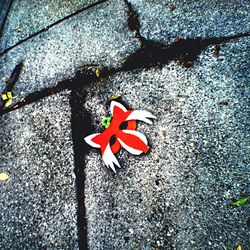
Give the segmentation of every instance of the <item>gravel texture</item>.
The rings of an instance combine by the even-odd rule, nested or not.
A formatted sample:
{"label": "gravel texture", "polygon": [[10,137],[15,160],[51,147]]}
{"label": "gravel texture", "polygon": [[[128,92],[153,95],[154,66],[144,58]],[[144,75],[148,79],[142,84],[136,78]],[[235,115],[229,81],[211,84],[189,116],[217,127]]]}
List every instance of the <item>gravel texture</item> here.
{"label": "gravel texture", "polygon": [[9,0],[2,0],[0,3],[0,10],[1,10],[0,14],[1,12],[0,17],[0,37],[2,34],[2,32],[5,25],[7,14],[8,16],[8,12],[10,5],[11,7],[11,1]]}
{"label": "gravel texture", "polygon": [[78,249],[77,236],[76,211],[77,204],[76,197],[73,153],[70,120],[71,116],[68,98],[68,93],[63,93],[58,95],[52,96],[22,109],[3,116],[0,121],[1,125],[0,137],[1,137],[0,147],[1,151],[0,160],[1,161],[0,172],[7,173],[11,178],[5,182],[0,182],[0,209],[1,213],[0,220],[0,248],[4,250],[11,249]]}
{"label": "gravel texture", "polygon": [[249,127],[249,92],[247,79],[249,72],[249,38],[223,45],[219,57],[213,57],[213,46],[203,52],[194,67],[186,69],[174,62],[161,68],[156,68],[146,71],[137,71],[119,74],[88,89],[86,108],[92,115],[92,121],[98,133],[102,117],[109,114],[108,99],[115,94],[121,94],[131,108],[151,111],[158,119],[152,126],[139,123],[138,130],[146,135],[151,146],[151,152],[142,156],[134,156],[123,150],[118,154],[118,159],[122,167],[116,175],[106,168],[97,149],[91,150],[86,161],[86,203],[88,219],[88,232],[90,249],[233,249],[240,242],[245,250],[250,247],[250,236],[247,222],[250,212],[250,204],[240,207],[229,206],[232,201],[248,194],[250,176]]}
{"label": "gravel texture", "polygon": [[146,38],[167,43],[171,43],[178,37],[187,38],[191,38],[199,36],[204,37],[217,37],[233,35],[235,34],[249,32],[250,24],[250,17],[249,13],[250,7],[250,2],[247,0],[211,0],[207,1],[181,0],[172,1],[158,0],[130,0],[134,7],[140,15],[141,27],[141,34]]}
{"label": "gravel texture", "polygon": [[[151,111],[158,118],[153,125],[138,123],[138,130],[148,138],[151,149],[147,155],[134,156],[121,149],[117,157],[122,167],[115,174],[105,167],[98,150],[89,148],[85,166],[86,172],[85,200],[87,216],[89,249],[166,249],[209,250],[234,249],[239,242],[246,249],[250,248],[250,231],[249,226],[250,204],[235,208],[230,205],[233,200],[250,195],[249,104],[250,94],[249,87],[250,43],[248,38],[243,38],[221,45],[216,50],[213,45],[203,51],[188,69],[173,61],[161,67],[154,67],[149,70],[122,72],[88,87],[84,113],[80,107],[75,107],[75,122],[85,119],[84,115],[90,113],[92,118],[91,122],[99,132],[102,118],[109,114],[108,101],[113,94],[120,94],[131,108]],[[63,92],[0,117],[1,130],[0,134],[1,164],[0,171],[8,173],[11,177],[8,181],[0,184],[0,249],[78,249],[77,232],[76,195],[72,138],[70,121],[69,92]],[[120,67],[129,55],[141,46],[134,32],[129,31],[127,23],[128,9],[123,0],[112,0],[93,7],[57,25],[16,47],[0,58],[0,82],[10,75],[16,64],[23,60],[25,67],[13,92],[15,101],[35,91],[54,86],[62,80],[71,78],[78,69],[88,64],[93,64],[97,67]],[[177,1],[131,0],[132,5],[138,13],[141,24],[141,33],[145,38],[170,44],[178,37],[186,38],[201,37],[205,38],[227,36],[249,32],[249,0],[214,1]],[[37,1],[14,1],[0,44],[1,51],[20,40],[94,1]],[[78,129],[83,125],[73,124]],[[83,155],[75,155],[82,160]],[[86,123],[86,129],[91,127]]]}
{"label": "gravel texture", "polygon": [[89,9],[78,15],[71,18],[17,47],[10,51],[0,59],[0,79],[9,75],[17,63],[23,60],[25,67],[19,81],[14,90],[17,100],[32,92],[48,87],[54,86],[61,80],[71,77],[75,74],[76,70],[87,64],[93,64],[117,67],[121,64],[126,56],[138,48],[139,44],[138,40],[134,38],[132,33],[128,31],[127,22],[127,7],[123,0],[113,1],[104,3]]}
{"label": "gravel texture", "polygon": [[2,38],[2,49],[9,47],[13,45],[19,41],[46,27],[83,7],[87,6],[98,1],[92,0],[83,0],[79,1],[73,0],[68,1],[68,0],[53,1],[49,0],[39,0],[39,2],[34,0],[18,0],[13,2],[12,9],[9,16],[8,15],[8,20],[5,26],[4,34]]}

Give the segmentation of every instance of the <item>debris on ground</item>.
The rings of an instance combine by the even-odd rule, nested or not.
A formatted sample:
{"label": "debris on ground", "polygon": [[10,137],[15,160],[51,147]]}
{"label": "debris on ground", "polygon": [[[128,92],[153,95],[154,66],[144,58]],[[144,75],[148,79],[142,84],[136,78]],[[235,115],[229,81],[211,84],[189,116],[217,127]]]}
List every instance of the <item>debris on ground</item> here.
{"label": "debris on ground", "polygon": [[5,173],[1,172],[3,173],[0,173],[0,181],[5,181],[9,179],[9,175]]}
{"label": "debris on ground", "polygon": [[8,79],[6,83],[6,85],[1,93],[0,106],[0,110],[6,108],[10,107],[12,103],[13,99],[13,94],[12,92],[15,85],[18,80],[18,79],[23,67],[23,62],[22,62],[15,66],[14,70],[13,70],[11,75]]}
{"label": "debris on ground", "polygon": [[241,198],[238,200],[234,202],[232,202],[232,205],[237,206],[241,206],[246,204],[247,202],[248,204],[249,198],[250,197],[244,197],[242,198]]}

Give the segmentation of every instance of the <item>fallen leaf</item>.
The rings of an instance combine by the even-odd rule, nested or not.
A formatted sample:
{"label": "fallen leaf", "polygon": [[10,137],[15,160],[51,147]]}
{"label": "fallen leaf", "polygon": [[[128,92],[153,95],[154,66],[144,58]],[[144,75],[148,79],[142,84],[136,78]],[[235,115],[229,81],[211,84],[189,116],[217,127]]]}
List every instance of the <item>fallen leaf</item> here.
{"label": "fallen leaf", "polygon": [[100,70],[98,69],[97,68],[95,72],[97,77],[99,78],[101,74]]}
{"label": "fallen leaf", "polygon": [[221,105],[228,106],[230,104],[226,101],[221,101],[219,104]]}
{"label": "fallen leaf", "polygon": [[184,61],[184,66],[187,68],[191,67],[193,63],[191,62],[193,61]]}
{"label": "fallen leaf", "polygon": [[8,91],[7,94],[8,99],[13,99],[12,92]]}
{"label": "fallen leaf", "polygon": [[167,130],[163,130],[165,131],[162,131],[164,137],[166,137],[168,135],[168,131]]}
{"label": "fallen leaf", "polygon": [[0,181],[5,181],[9,179],[9,176],[5,173],[0,173]]}
{"label": "fallen leaf", "polygon": [[5,94],[2,94],[2,100],[5,101],[8,99],[7,94],[3,93]]}
{"label": "fallen leaf", "polygon": [[236,250],[242,250],[242,248],[240,244],[238,244],[236,248]]}
{"label": "fallen leaf", "polygon": [[18,25],[14,30],[19,33],[22,31],[22,30]]}
{"label": "fallen leaf", "polygon": [[174,11],[176,9],[176,5],[175,4],[171,4],[171,11]]}
{"label": "fallen leaf", "polygon": [[8,99],[6,103],[5,104],[6,109],[8,107],[12,104],[12,99]]}
{"label": "fallen leaf", "polygon": [[113,95],[111,98],[111,100],[115,100],[121,97],[121,95],[117,94],[119,95]]}
{"label": "fallen leaf", "polygon": [[240,206],[244,205],[249,201],[249,197],[244,197],[242,198],[241,198],[238,200],[234,202],[232,202],[232,205],[236,206]]}

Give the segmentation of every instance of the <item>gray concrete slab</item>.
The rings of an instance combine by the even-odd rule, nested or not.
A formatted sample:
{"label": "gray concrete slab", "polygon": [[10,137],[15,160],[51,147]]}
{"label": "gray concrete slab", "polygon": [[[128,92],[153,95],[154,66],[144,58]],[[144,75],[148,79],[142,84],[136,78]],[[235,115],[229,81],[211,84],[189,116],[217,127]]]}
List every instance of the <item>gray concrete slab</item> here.
{"label": "gray concrete slab", "polygon": [[127,7],[123,0],[118,0],[101,4],[73,17],[24,43],[10,51],[0,59],[0,79],[10,74],[14,67],[20,60],[24,60],[24,69],[19,81],[14,90],[15,96],[19,99],[32,92],[48,87],[54,86],[61,80],[72,76],[79,67],[88,64],[93,64],[117,67],[121,65],[124,59],[128,55],[139,47],[139,42],[128,29],[127,24]]}
{"label": "gray concrete slab", "polygon": [[18,0],[13,2],[12,10],[9,15],[5,27],[3,36],[1,40],[1,50],[2,50],[13,45],[19,41],[40,30],[45,28],[53,23],[66,16],[78,10],[79,9],[89,5],[97,1],[93,0],[83,0],[79,1],[73,0],[69,1],[65,0],[58,1],[42,0],[38,1],[30,0]]}
{"label": "gray concrete slab", "polygon": [[248,0],[232,0],[226,1],[222,0],[198,1],[191,0],[187,1],[178,0],[176,1],[154,0],[131,0],[131,2],[139,14],[139,18],[141,23],[141,33],[145,38],[168,43],[173,42],[177,37],[186,38],[191,38],[199,36],[206,38],[209,37],[216,37],[227,36],[242,33],[249,32],[250,24],[250,19],[249,15],[250,5]]}
{"label": "gray concrete slab", "polygon": [[[249,205],[234,207],[229,205],[232,200],[249,194],[249,142],[249,101],[250,95],[248,86],[249,72],[249,39],[243,38],[220,46],[219,56],[215,56],[213,45],[207,48],[193,63],[188,70],[173,61],[161,68],[154,67],[149,70],[124,72],[103,80],[87,89],[86,113],[81,114],[81,107],[76,107],[76,116],[92,113],[92,121],[98,133],[102,117],[108,114],[107,100],[114,94],[120,94],[132,108],[149,110],[159,118],[150,126],[139,123],[138,130],[144,133],[150,141],[151,150],[147,155],[133,156],[123,150],[117,156],[122,167],[115,175],[105,167],[97,150],[91,149],[86,161],[86,192],[85,201],[87,212],[89,249],[232,249],[240,242],[244,249],[250,247],[248,222],[250,211]],[[68,98],[68,92],[30,105],[1,117],[1,171],[7,172],[11,178],[0,186],[1,191],[0,246],[7,249],[28,248],[77,249],[76,223],[76,197],[73,170],[73,155]],[[60,81],[73,76],[78,68],[88,64],[111,67],[120,67],[127,56],[139,48],[139,42],[127,28],[127,7],[123,0],[100,4],[59,24],[13,49],[0,58],[0,79],[8,76],[19,61],[24,60],[25,68],[14,90],[14,96],[17,100],[32,92],[56,85]],[[249,31],[249,3],[245,1],[176,1],[176,10],[171,10],[171,2],[159,1],[130,1],[140,15],[142,36],[169,44],[177,37],[201,37],[225,36]],[[79,7],[84,1],[44,2],[44,7],[28,1],[16,1],[10,16],[3,42],[4,47],[10,45],[30,32],[39,29]],[[20,29],[10,34],[19,24],[20,18],[24,14]],[[62,3],[61,11],[56,11]],[[82,119],[76,117],[76,123]]]}
{"label": "gray concrete slab", "polygon": [[64,92],[25,107],[23,109],[15,111],[5,115],[0,118],[1,128],[0,135],[1,139],[0,146],[1,151],[0,160],[1,161],[0,172],[5,172],[11,177],[7,182],[0,182],[0,249],[78,249],[77,235],[76,212],[77,205],[74,169],[73,147],[72,143],[70,122],[71,116],[68,93]]}
{"label": "gray concrete slab", "polygon": [[205,50],[191,68],[187,69],[174,62],[160,68],[153,68],[149,70],[120,73],[87,89],[88,93],[86,108],[92,115],[92,122],[98,133],[103,116],[109,115],[108,99],[115,94],[121,94],[131,108],[151,111],[158,119],[151,126],[139,123],[138,130],[146,135],[151,146],[150,152],[142,156],[134,156],[123,150],[117,156],[122,168],[117,170],[116,175],[105,167],[98,150],[92,149],[86,159],[86,203],[88,222],[89,249],[233,249],[239,242],[246,250],[250,245],[250,236],[247,222],[250,211],[250,206],[234,207],[230,206],[231,201],[247,194],[250,177],[249,125],[249,93],[247,80],[249,72],[249,39],[242,39],[222,46],[219,57],[213,56],[213,46]]}
{"label": "gray concrete slab", "polygon": [[2,35],[2,32],[4,28],[7,18],[10,8],[12,4],[12,1],[8,0],[2,0],[0,3],[0,39]]}

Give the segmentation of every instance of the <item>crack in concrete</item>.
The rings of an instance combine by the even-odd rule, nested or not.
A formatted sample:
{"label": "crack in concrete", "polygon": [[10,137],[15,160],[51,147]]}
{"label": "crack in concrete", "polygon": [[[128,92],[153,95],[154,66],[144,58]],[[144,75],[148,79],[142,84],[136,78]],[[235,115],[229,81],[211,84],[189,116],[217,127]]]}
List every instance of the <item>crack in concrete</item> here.
{"label": "crack in concrete", "polygon": [[[202,51],[210,45],[216,45],[225,43],[231,41],[231,40],[249,36],[250,34],[246,33],[227,37],[202,39],[203,38],[183,39],[170,45],[166,45],[152,41],[144,41],[141,48],[129,56],[122,66],[121,68],[101,68],[101,79],[112,76],[116,73],[130,71],[137,69],[147,69],[158,66],[162,66],[173,60],[178,61],[186,67],[191,67],[193,63],[198,57]],[[15,104],[14,106],[0,111],[0,115],[4,114],[46,97],[60,92],[67,89],[71,89],[79,82],[77,78],[85,79],[86,67],[90,67],[88,65],[76,73],[76,77],[59,82],[55,87],[47,88],[40,91],[33,92]],[[101,80],[91,71],[92,77],[88,80],[90,80],[89,84]]]}
{"label": "crack in concrete", "polygon": [[64,80],[58,83],[56,86],[48,88],[43,89],[39,91],[34,92],[28,95],[24,98],[19,101],[14,105],[9,108],[2,109],[2,111],[0,108],[0,116],[25,106],[34,102],[36,102],[44,98],[61,92],[68,89],[68,90],[72,90],[78,87],[81,87],[87,85],[92,82],[99,81],[99,78],[98,78],[90,65],[85,65],[81,70],[77,71],[74,77],[69,79]]}
{"label": "crack in concrete", "polygon": [[211,45],[217,45],[224,44],[232,40],[250,36],[250,33],[245,33],[243,34],[239,34],[226,37],[216,37],[208,38],[204,39],[200,37],[194,38],[184,39],[178,38],[173,44],[167,45],[157,42],[145,39],[141,37],[141,41],[142,43],[141,48],[129,56],[125,62],[122,67],[123,71],[128,71],[136,69],[146,69],[158,66],[162,66],[173,60],[181,63],[184,67],[188,68],[192,66],[194,61],[197,59],[201,52]]}
{"label": "crack in concrete", "polygon": [[[250,36],[250,33],[245,33],[227,37],[209,38],[205,39],[199,38],[181,39],[169,45],[164,45],[164,44],[148,40],[141,40],[142,44],[140,49],[128,56],[123,65],[119,68],[104,68],[100,69],[101,77],[97,77],[93,71],[87,69],[92,67],[92,65],[87,65],[77,72],[75,77],[61,81],[55,86],[31,93],[11,107],[6,109],[0,110],[0,116],[7,113],[20,108],[34,102],[42,99],[48,96],[53,95],[67,89],[70,90],[80,83],[79,78],[83,81],[82,85],[86,85],[85,77],[87,76],[89,80],[88,84],[100,81],[117,73],[132,71],[138,69],[148,69],[152,67],[161,67],[173,60],[180,63],[187,68],[191,67],[202,51],[210,45],[217,45],[224,44],[232,40]],[[88,77],[90,73],[92,77]]]}
{"label": "crack in concrete", "polygon": [[[13,93],[12,92],[12,91],[18,79],[23,67],[23,62],[21,62],[17,65],[16,65],[9,78],[6,82],[6,85],[1,93],[2,94],[7,94],[9,92]],[[1,95],[0,104],[0,111],[3,108],[8,101],[8,98],[7,100],[3,100]]]}
{"label": "crack in concrete", "polygon": [[124,0],[124,1],[128,8],[128,20],[127,18],[128,26],[130,31],[135,31],[136,33],[136,37],[140,39],[141,37],[140,33],[140,29],[141,25],[140,27],[139,15],[133,8],[131,4],[132,3],[130,3],[126,0]]}
{"label": "crack in concrete", "polygon": [[[85,195],[84,191],[86,175],[84,171],[85,161],[85,157],[88,151],[88,147],[83,141],[84,137],[94,132],[94,129],[91,123],[91,114],[85,110],[84,105],[87,93],[84,87],[90,84],[97,82],[120,72],[125,72],[137,69],[146,69],[153,67],[162,66],[172,60],[178,61],[185,67],[191,67],[194,60],[196,60],[202,51],[210,45],[219,45],[231,41],[231,40],[249,36],[250,34],[248,33],[225,37],[211,38],[204,39],[200,38],[186,39],[179,39],[170,45],[166,45],[161,43],[148,40],[141,36],[140,29],[139,15],[133,9],[131,4],[126,0],[125,1],[128,7],[128,25],[130,30],[135,32],[136,37],[140,40],[141,46],[137,51],[128,56],[123,65],[119,68],[104,68],[100,69],[100,78],[96,75],[92,65],[85,65],[81,70],[77,71],[74,77],[60,82],[54,87],[47,88],[40,91],[34,92],[28,95],[23,99],[17,102],[15,106],[0,111],[0,116],[14,110],[18,109],[24,106],[60,92],[67,89],[71,90],[70,100],[71,114],[71,123],[73,144],[75,168],[78,208],[77,217],[79,249],[88,249],[87,234],[87,224],[85,202]],[[1,56],[13,48],[12,47],[0,53]],[[47,28],[32,35],[32,37],[47,30]],[[29,39],[23,39],[20,43],[15,45],[15,47]],[[49,28],[63,21],[62,19],[56,23],[49,27]],[[98,2],[98,4],[107,1],[103,0]],[[68,18],[76,14],[75,13],[65,18]],[[87,6],[84,10],[91,7]],[[98,5],[96,3],[92,6]]]}
{"label": "crack in concrete", "polygon": [[11,50],[29,40],[42,33],[47,31],[51,28],[59,24],[68,19],[81,13],[84,11],[96,6],[105,2],[110,1],[108,0],[100,0],[96,2],[80,9],[62,18],[55,22],[40,30],[25,38],[19,41],[15,44],[11,46],[0,52],[0,57],[1,57],[7,53]]}
{"label": "crack in concrete", "polygon": [[139,68],[148,68],[157,66],[161,66],[167,63],[172,60],[177,61],[187,68],[192,66],[194,60],[196,60],[203,50],[207,48],[210,45],[216,45],[217,50],[216,52],[218,57],[219,52],[218,45],[228,42],[231,40],[240,38],[250,36],[250,32],[241,34],[234,35],[226,37],[215,37],[203,39],[202,37],[190,38],[186,39],[178,38],[177,37],[174,43],[167,45],[161,43],[146,39],[141,35],[140,30],[141,25],[139,19],[139,14],[134,10],[132,5],[128,0],[124,0],[128,8],[128,25],[130,30],[136,32],[136,36],[140,41],[142,47],[129,56],[123,65],[122,69],[126,71],[133,70]]}
{"label": "crack in concrete", "polygon": [[[97,77],[95,73],[91,69],[92,67],[97,65],[84,65],[81,70],[77,71],[75,77],[61,81],[55,86],[31,93],[11,107],[0,110],[0,116],[7,113],[20,108],[34,102],[42,99],[48,96],[53,95],[67,89],[70,90],[79,84],[79,79],[86,84],[86,76],[89,80],[88,84],[96,82],[107,77],[109,77],[117,73],[131,71],[138,69],[148,69],[152,67],[160,67],[173,60],[181,63],[184,67],[188,68],[192,66],[194,61],[197,59],[201,52],[211,45],[219,46],[219,45],[224,44],[232,40],[250,36],[250,32],[241,34],[238,34],[226,37],[213,37],[204,39],[200,37],[184,39],[178,38],[171,44],[167,45],[150,40],[145,39],[140,33],[140,26],[139,15],[133,8],[131,4],[126,0],[124,0],[128,8],[128,18],[127,20],[129,29],[136,32],[135,36],[138,38],[141,44],[140,48],[136,51],[128,56],[120,68],[104,68],[100,69],[101,77]],[[64,18],[53,24],[53,26],[59,22],[61,22],[66,19],[83,11],[106,1],[108,0],[101,0],[78,11]]]}
{"label": "crack in concrete", "polygon": [[[11,8],[13,3],[13,0],[9,0],[11,1],[7,1],[4,3],[2,3],[2,10],[0,11],[3,11],[3,13],[0,14],[3,15],[2,21],[1,22],[1,17],[0,19],[1,23],[0,21],[1,25],[0,26],[0,38],[1,40],[2,33],[6,22]],[[4,12],[4,11],[6,12],[4,16]],[[6,4],[6,8],[5,6]]]}
{"label": "crack in concrete", "polygon": [[71,124],[73,144],[74,156],[75,170],[74,170],[76,177],[77,201],[78,201],[77,216],[78,235],[78,239],[79,249],[88,249],[87,232],[87,224],[85,202],[85,178],[86,180],[85,171],[85,157],[87,153],[88,149],[85,143],[83,143],[84,137],[92,133],[95,130],[91,124],[91,114],[84,109],[84,105],[87,93],[80,85],[72,89],[70,97],[71,115]]}

